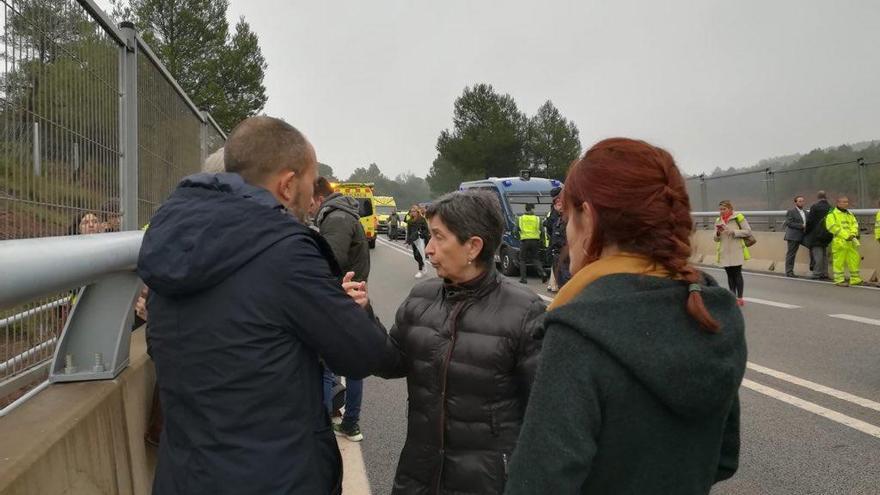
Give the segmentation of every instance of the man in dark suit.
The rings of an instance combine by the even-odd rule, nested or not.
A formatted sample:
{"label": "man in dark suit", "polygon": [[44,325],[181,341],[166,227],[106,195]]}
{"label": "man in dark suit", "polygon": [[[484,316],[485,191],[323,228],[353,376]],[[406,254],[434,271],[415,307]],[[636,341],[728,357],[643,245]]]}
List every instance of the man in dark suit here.
{"label": "man in dark suit", "polygon": [[825,217],[832,208],[828,201],[825,191],[819,191],[817,194],[817,202],[810,207],[807,217],[804,239],[804,245],[810,249],[811,259],[810,267],[813,279],[828,279],[828,270],[827,247],[831,241],[833,236],[826,230],[824,221]]}
{"label": "man in dark suit", "polygon": [[795,260],[799,246],[803,244],[807,218],[806,213],[803,209],[806,199],[802,196],[797,196],[794,200],[795,207],[788,210],[784,225],[785,231],[784,239],[788,244],[785,263],[785,273],[787,277],[797,277],[794,273],[794,266]]}

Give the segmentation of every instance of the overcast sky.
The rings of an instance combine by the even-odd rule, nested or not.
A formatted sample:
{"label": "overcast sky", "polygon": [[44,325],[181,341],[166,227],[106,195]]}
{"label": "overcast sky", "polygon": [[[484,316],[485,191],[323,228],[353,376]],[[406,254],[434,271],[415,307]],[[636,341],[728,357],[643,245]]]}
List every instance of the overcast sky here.
{"label": "overcast sky", "polygon": [[585,149],[602,138],[619,135],[644,139],[671,150],[684,172],[692,173],[720,167],[750,165],[763,158],[880,137],[880,1],[740,1],[553,1],[397,0],[343,1],[231,0],[230,19],[244,15],[258,35],[267,63],[268,114],[283,117],[308,135],[322,160],[345,178],[355,167],[375,162],[390,177],[407,170],[425,176],[436,154],[436,138],[442,129],[450,127],[454,100],[466,86],[483,81],[514,97],[521,110],[530,115],[548,98],[579,127]]}

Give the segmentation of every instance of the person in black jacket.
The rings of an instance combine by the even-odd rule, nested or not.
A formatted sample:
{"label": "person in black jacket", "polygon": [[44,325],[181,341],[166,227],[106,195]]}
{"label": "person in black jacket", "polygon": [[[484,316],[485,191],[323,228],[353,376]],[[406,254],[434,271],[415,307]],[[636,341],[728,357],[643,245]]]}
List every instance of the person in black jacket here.
{"label": "person in black jacket", "polygon": [[501,494],[504,488],[508,462],[516,443],[538,360],[540,341],[534,339],[532,329],[536,319],[544,313],[545,305],[537,295],[524,288],[517,287],[495,270],[494,255],[501,241],[503,223],[497,198],[488,192],[468,191],[449,194],[434,202],[427,211],[432,235],[426,250],[439,277],[417,285],[398,310],[391,336],[402,353],[396,365],[379,373],[385,378],[406,377],[409,399],[407,438],[398,463],[393,494]]}
{"label": "person in black jacket", "polygon": [[418,270],[414,278],[423,278],[425,271],[424,248],[430,237],[428,225],[418,205],[413,205],[410,210],[407,221],[407,227],[405,243],[411,246],[414,258],[418,266]]}
{"label": "person in black jacket", "polygon": [[320,356],[335,370],[358,379],[388,365],[384,361],[395,356],[386,334],[368,313],[365,286],[346,277],[343,289],[330,246],[303,223],[312,197],[318,163],[313,148],[300,132],[282,121],[268,117],[253,117],[242,122],[230,133],[225,149],[226,174],[197,174],[184,179],[152,219],[141,249],[136,270],[150,289],[147,304],[150,318],[147,348],[155,363],[165,424],[162,434],[153,490],[155,495],[222,494],[338,494],[341,490],[341,459],[322,398]]}
{"label": "person in black jacket", "polygon": [[[315,181],[315,200],[319,205],[314,224],[332,249],[335,258],[343,273],[350,272],[354,273],[353,280],[360,282],[368,282],[370,267],[369,244],[360,221],[358,200],[333,191],[329,181],[322,176]],[[334,432],[340,436],[344,436],[351,441],[361,442],[364,438],[359,425],[363,394],[363,380],[348,377],[345,386],[345,412],[340,424],[333,424]],[[333,395],[332,391],[336,382],[332,370],[326,369],[324,373],[324,396],[325,406],[331,411],[334,418],[339,417],[332,405]]]}
{"label": "person in black jacket", "polygon": [[566,221],[561,213],[562,209],[562,187],[556,187],[550,192],[553,199],[553,206],[551,211],[545,222],[545,229],[549,238],[549,248],[552,258],[552,262],[551,266],[554,273],[554,277],[557,285],[556,290],[565,285],[571,276],[568,267],[568,250],[566,236]]}
{"label": "person in black jacket", "polygon": [[827,248],[833,238],[832,234],[826,230],[824,219],[832,209],[825,192],[820,190],[817,194],[817,201],[811,206],[807,215],[803,244],[810,249],[810,269],[812,273],[811,279],[829,280]]}

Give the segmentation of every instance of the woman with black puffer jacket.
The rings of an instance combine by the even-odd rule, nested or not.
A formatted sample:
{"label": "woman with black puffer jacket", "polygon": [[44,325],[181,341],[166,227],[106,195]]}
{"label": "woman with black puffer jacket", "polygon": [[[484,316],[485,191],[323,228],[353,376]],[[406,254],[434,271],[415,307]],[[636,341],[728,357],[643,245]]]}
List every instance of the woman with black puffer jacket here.
{"label": "woman with black puffer jacket", "polygon": [[400,352],[397,363],[379,374],[387,378],[406,377],[408,390],[408,422],[407,437],[398,466],[392,494],[502,494],[505,485],[510,457],[517,442],[538,360],[541,342],[532,336],[538,320],[546,306],[536,294],[511,282],[495,270],[494,255],[501,241],[503,223],[497,198],[485,192],[468,191],[449,194],[432,204],[426,212],[432,235],[425,251],[439,276],[416,286],[398,310],[391,336]]}

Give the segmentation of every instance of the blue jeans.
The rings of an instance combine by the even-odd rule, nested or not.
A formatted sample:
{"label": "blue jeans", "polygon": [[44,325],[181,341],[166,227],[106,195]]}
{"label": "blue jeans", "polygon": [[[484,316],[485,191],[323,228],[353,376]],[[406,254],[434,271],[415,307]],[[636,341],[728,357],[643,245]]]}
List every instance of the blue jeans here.
{"label": "blue jeans", "polygon": [[[343,422],[347,424],[358,423],[359,419],[363,395],[363,380],[346,379],[345,404],[345,409],[343,418]],[[330,370],[325,368],[323,376],[323,400],[325,408],[332,414],[332,388],[335,380],[335,376]]]}

